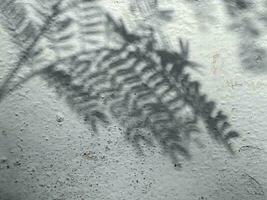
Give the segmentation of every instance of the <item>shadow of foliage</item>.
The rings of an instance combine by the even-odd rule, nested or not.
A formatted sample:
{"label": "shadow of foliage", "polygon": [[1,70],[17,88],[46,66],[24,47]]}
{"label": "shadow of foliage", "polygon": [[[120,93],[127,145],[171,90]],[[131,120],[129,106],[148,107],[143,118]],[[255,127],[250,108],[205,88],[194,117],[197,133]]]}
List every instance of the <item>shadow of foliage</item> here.
{"label": "shadow of foliage", "polygon": [[[200,132],[199,124],[203,123],[210,136],[216,141],[222,144],[231,152],[230,139],[238,136],[238,132],[232,131],[226,115],[221,111],[216,110],[215,102],[208,100],[207,96],[200,91],[201,84],[196,81],[192,81],[189,74],[184,71],[186,67],[196,68],[197,64],[189,60],[189,43],[180,40],[180,52],[169,51],[158,47],[154,36],[155,30],[151,28],[143,28],[139,33],[129,32],[122,21],[115,20],[109,13],[101,12],[98,16],[98,11],[90,12],[96,8],[90,4],[90,10],[86,5],[82,7],[83,11],[88,13],[88,26],[83,27],[83,35],[89,36],[97,34],[95,26],[99,23],[109,26],[109,38],[114,40],[117,45],[105,46],[94,49],[83,48],[79,51],[60,58],[54,62],[34,73],[30,77],[38,75],[44,78],[50,87],[55,88],[58,95],[66,100],[67,104],[76,112],[83,116],[84,121],[89,124],[96,133],[98,125],[109,123],[112,118],[118,121],[124,129],[125,137],[142,152],[141,142],[150,145],[159,145],[163,151],[168,155],[176,166],[180,166],[179,160],[181,156],[187,159],[191,158],[190,145],[192,135]],[[52,40],[57,44],[68,43],[72,38],[72,33],[67,30],[74,20],[67,17],[59,20],[60,24],[55,22],[57,38]],[[15,88],[6,88],[8,80],[1,91],[1,95]],[[93,21],[101,15],[107,20],[101,21]],[[95,1],[81,1],[81,5],[91,3]],[[19,81],[16,85],[29,80],[26,77],[23,81]],[[12,71],[10,75],[15,76],[16,71]],[[64,47],[56,51],[64,51]],[[85,43],[89,41],[83,39]]]}
{"label": "shadow of foliage", "polygon": [[232,22],[228,28],[237,34],[239,38],[239,55],[242,65],[244,69],[252,72],[266,72],[267,67],[266,52],[266,47],[262,46],[262,42],[266,33],[266,21],[265,21],[267,14],[267,4],[263,2],[256,2],[244,0],[238,0],[232,1],[226,0],[224,1],[227,11],[231,17]]}
{"label": "shadow of foliage", "polygon": [[[248,71],[257,73],[266,72],[267,67],[266,52],[266,46],[261,42],[265,40],[266,30],[267,8],[267,2],[259,0],[254,1],[246,0],[223,0],[221,2],[225,10],[224,12],[229,16],[228,25],[226,28],[237,35],[239,45],[238,49],[240,61],[243,68]],[[195,13],[196,17],[200,24],[208,23],[207,30],[208,27],[213,25],[212,21],[216,20],[215,14],[216,10],[212,6],[210,1],[205,1],[185,0],[185,2],[190,3]]]}
{"label": "shadow of foliage", "polygon": [[[19,50],[18,60],[16,61],[15,65],[12,70],[2,83],[0,90],[0,99],[4,97],[4,95],[10,92],[10,82],[12,82],[14,78],[20,71],[24,64],[28,64],[27,62],[33,57],[37,57],[40,53],[41,55],[43,50],[39,44],[41,39],[46,36],[46,32],[47,33],[56,17],[61,13],[59,9],[62,2],[62,0],[57,1],[56,3],[52,5],[50,13],[46,12],[45,8],[35,8],[36,12],[41,13],[41,23],[33,20],[29,20],[28,17],[26,8],[24,7],[22,3],[12,0],[4,0],[0,2],[0,17],[3,26],[13,38],[11,39],[17,46]],[[20,80],[21,83],[32,77],[33,74],[27,74],[27,76],[22,78],[25,80]],[[15,89],[20,85],[15,83],[13,87]]]}

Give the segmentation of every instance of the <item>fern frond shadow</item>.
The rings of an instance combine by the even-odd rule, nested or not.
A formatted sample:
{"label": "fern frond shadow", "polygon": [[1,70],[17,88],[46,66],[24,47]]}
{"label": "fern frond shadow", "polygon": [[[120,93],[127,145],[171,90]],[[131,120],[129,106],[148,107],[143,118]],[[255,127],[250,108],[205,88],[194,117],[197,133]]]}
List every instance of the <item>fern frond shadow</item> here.
{"label": "fern frond shadow", "polygon": [[[215,102],[208,100],[206,95],[201,93],[199,82],[191,80],[190,75],[186,73],[186,67],[197,68],[197,64],[189,60],[189,43],[179,39],[180,52],[170,51],[159,47],[154,36],[155,29],[143,30],[138,33],[128,31],[123,22],[114,20],[110,14],[104,13],[106,20],[102,25],[107,24],[112,32],[121,41],[115,46],[102,46],[96,49],[80,48],[80,51],[73,50],[67,55],[59,56],[67,49],[61,48],[55,48],[59,59],[41,69],[37,74],[47,81],[49,87],[55,88],[57,94],[66,101],[67,105],[75,112],[82,116],[85,122],[89,124],[95,132],[99,131],[97,126],[109,123],[113,117],[125,130],[125,138],[142,152],[142,143],[152,146],[159,146],[162,150],[177,166],[181,166],[180,158],[191,159],[190,143],[193,135],[201,132],[199,124],[204,123],[209,134],[214,140],[224,145],[231,151],[230,139],[238,137],[238,133],[232,130],[227,116],[216,109]],[[74,20],[67,18],[60,19],[53,24],[56,25],[54,34],[58,33],[58,37],[50,35],[56,45],[61,45],[62,41],[69,42],[74,33],[68,31]],[[94,23],[88,19],[89,25],[83,29],[81,40],[88,44],[87,38],[95,34]],[[30,55],[31,50],[42,35],[38,35],[27,49],[20,63],[25,62]],[[6,84],[18,69],[19,65],[0,89],[2,95],[7,92]],[[83,1],[85,14],[92,13],[87,8],[87,1]],[[101,14],[97,8],[97,20]],[[44,32],[48,29],[44,27],[40,33]],[[56,7],[53,15],[57,15]]]}

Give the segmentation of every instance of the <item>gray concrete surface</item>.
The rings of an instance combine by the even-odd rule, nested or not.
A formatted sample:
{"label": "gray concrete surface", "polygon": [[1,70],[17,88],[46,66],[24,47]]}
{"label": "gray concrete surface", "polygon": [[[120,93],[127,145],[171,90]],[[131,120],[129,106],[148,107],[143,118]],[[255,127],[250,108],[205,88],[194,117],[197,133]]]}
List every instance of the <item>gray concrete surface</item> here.
{"label": "gray concrete surface", "polygon": [[[72,200],[77,199],[102,200],[174,200],[267,200],[267,119],[267,73],[263,70],[259,72],[250,71],[243,68],[238,55],[238,46],[240,42],[236,31],[230,31],[225,28],[229,23],[229,17],[225,12],[223,5],[217,1],[207,5],[212,7],[203,13],[209,14],[208,18],[217,19],[213,21],[205,20],[206,23],[200,23],[190,5],[174,0],[168,3],[176,10],[175,19],[163,29],[163,34],[170,41],[175,41],[178,36],[190,40],[191,58],[203,65],[202,73],[190,72],[194,79],[202,82],[202,89],[209,97],[217,102],[219,108],[227,113],[234,128],[240,132],[241,137],[233,141],[235,156],[231,155],[221,146],[217,144],[205,134],[201,134],[201,147],[196,144],[192,145],[192,160],[183,160],[181,169],[177,169],[167,157],[158,148],[144,147],[144,155],[140,155],[133,146],[124,139],[122,128],[115,122],[101,128],[98,134],[94,133],[86,123],[65,104],[64,100],[57,97],[54,88],[49,87],[44,80],[38,77],[32,79],[7,97],[0,104],[0,200],[39,200],[43,199]],[[9,35],[1,27],[0,32],[0,75],[1,81],[12,67],[16,57],[15,48]],[[127,11],[128,1],[107,1],[102,4],[112,13],[123,18],[130,26],[133,20]],[[267,46],[266,40],[262,39],[260,45]]]}

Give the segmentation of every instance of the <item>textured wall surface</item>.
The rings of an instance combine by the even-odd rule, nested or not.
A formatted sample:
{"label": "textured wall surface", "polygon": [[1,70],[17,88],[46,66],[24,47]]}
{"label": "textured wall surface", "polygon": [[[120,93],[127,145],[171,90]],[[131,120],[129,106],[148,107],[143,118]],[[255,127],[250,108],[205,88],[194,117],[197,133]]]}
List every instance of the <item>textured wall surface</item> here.
{"label": "textured wall surface", "polygon": [[[241,135],[232,141],[234,155],[230,154],[225,148],[203,133],[192,142],[190,159],[182,159],[180,169],[157,147],[144,146],[142,154],[125,139],[122,126],[115,120],[111,123],[98,127],[98,133],[94,132],[83,119],[68,106],[64,100],[56,95],[56,90],[48,85],[45,79],[38,76],[32,78],[0,101],[0,200],[11,200],[63,199],[114,200],[127,199],[132,200],[231,200],[267,200],[267,112],[267,67],[264,49],[267,45],[264,39],[266,26],[264,19],[265,6],[258,7],[240,2],[239,7],[235,8],[236,13],[242,13],[237,16],[231,14],[226,5],[228,1],[192,1],[164,0],[158,4],[164,8],[174,9],[172,21],[158,27],[161,37],[167,44],[167,48],[177,50],[179,37],[188,40],[190,45],[190,58],[201,65],[198,71],[188,70],[193,80],[201,82],[201,89],[210,99],[215,101],[218,108],[226,113],[234,129]],[[0,84],[17,62],[18,48],[3,24],[0,28]],[[145,20],[139,12],[132,14],[129,10],[129,0],[106,0],[99,3],[116,18],[122,18],[128,30],[135,31],[137,23],[154,23]],[[45,58],[53,60],[51,51],[47,51]]]}

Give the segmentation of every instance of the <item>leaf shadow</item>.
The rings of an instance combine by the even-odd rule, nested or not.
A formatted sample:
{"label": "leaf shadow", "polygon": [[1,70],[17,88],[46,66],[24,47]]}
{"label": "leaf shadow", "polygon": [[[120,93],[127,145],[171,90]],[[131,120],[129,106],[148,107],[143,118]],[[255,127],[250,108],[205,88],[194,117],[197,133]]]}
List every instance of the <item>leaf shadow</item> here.
{"label": "leaf shadow", "polygon": [[[191,80],[190,75],[186,72],[185,68],[197,69],[199,65],[189,59],[189,43],[179,39],[179,52],[171,51],[157,46],[157,42],[154,36],[155,28],[143,29],[137,33],[129,32],[122,21],[116,21],[110,14],[106,14],[106,24],[111,27],[112,32],[120,41],[117,46],[105,47],[89,51],[83,50],[64,57],[44,67],[36,73],[20,81],[15,85],[19,85],[37,75],[42,77],[47,82],[48,86],[54,88],[59,97],[64,99],[71,109],[83,117],[84,121],[92,127],[93,131],[98,132],[98,127],[109,123],[111,118],[115,119],[124,129],[125,138],[130,142],[142,153],[142,148],[140,144],[144,143],[151,146],[159,146],[176,166],[181,166],[181,158],[190,159],[192,155],[190,149],[193,135],[200,133],[199,123],[204,123],[207,133],[217,142],[224,145],[233,154],[230,140],[239,136],[237,132],[232,130],[227,116],[221,111],[216,108],[216,102],[208,100],[207,96],[200,91],[201,82]],[[60,25],[58,35],[68,28],[70,21],[64,21]],[[14,89],[5,87],[1,91],[2,97],[9,91]],[[58,42],[67,41],[71,37],[60,37]],[[89,25],[86,29],[94,34],[93,27]],[[11,76],[15,75],[16,71],[12,71]],[[24,55],[28,57],[29,53]]]}

